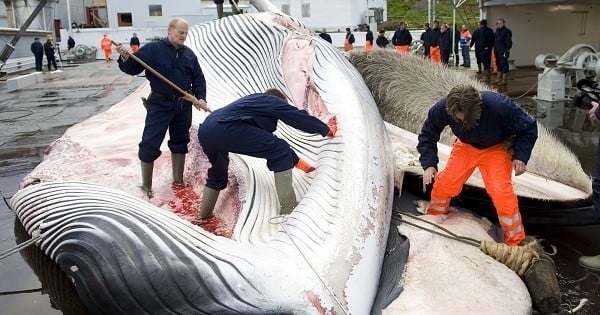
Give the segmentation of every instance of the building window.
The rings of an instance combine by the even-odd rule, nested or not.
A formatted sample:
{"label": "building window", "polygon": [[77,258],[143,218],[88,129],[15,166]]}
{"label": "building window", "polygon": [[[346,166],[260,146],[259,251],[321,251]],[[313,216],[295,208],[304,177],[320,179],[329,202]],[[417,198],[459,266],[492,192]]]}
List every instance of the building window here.
{"label": "building window", "polygon": [[282,4],[282,9],[281,9],[284,14],[289,15],[290,15],[290,5],[288,4]]}
{"label": "building window", "polygon": [[132,17],[131,13],[117,13],[118,19],[118,25],[119,27],[123,27],[132,26]]}
{"label": "building window", "polygon": [[310,18],[310,3],[303,3],[302,6],[302,18]]}
{"label": "building window", "polygon": [[149,16],[162,16],[162,5],[149,5]]}

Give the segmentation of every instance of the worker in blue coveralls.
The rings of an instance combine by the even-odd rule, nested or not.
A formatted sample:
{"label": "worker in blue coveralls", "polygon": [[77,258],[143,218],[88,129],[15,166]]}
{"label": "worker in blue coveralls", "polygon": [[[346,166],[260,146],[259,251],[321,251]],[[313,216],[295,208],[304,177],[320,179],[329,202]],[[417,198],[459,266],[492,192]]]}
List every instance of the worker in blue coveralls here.
{"label": "worker in blue coveralls", "polygon": [[[160,147],[168,129],[169,133],[168,146],[172,154],[173,179],[175,183],[183,184],[183,174],[186,155],[190,139],[189,130],[192,119],[192,105],[199,109],[209,110],[206,103],[206,82],[197,58],[193,51],[184,45],[189,29],[188,23],[183,18],[173,18],[168,24],[168,35],[166,39],[148,43],[140,48],[134,55],[183,90],[188,92],[197,98],[193,104],[182,99],[180,93],[150,71],[146,71],[146,78],[150,81],[151,92],[145,104],[147,110],[142,139],[139,145],[138,157],[141,161],[142,189],[152,199],[152,177],[154,162],[161,154]],[[132,75],[140,74],[145,68],[130,57],[130,52],[122,45],[118,45],[117,50],[121,56],[118,61],[119,67],[123,72]]]}
{"label": "worker in blue coveralls", "polygon": [[228,178],[229,152],[242,154],[266,159],[268,169],[274,172],[276,190],[281,209],[280,214],[289,214],[297,204],[296,198],[292,185],[292,168],[295,166],[305,172],[314,171],[313,167],[298,157],[287,142],[277,137],[273,133],[276,129],[279,119],[290,126],[308,133],[316,133],[329,137],[334,137],[337,130],[337,124],[335,116],[331,117],[327,124],[315,117],[287,103],[287,97],[279,89],[270,89],[262,93],[252,94],[241,98],[220,109],[216,110],[207,117],[198,130],[199,141],[211,164],[208,173],[199,215],[200,220],[211,217],[220,191],[226,187]]}

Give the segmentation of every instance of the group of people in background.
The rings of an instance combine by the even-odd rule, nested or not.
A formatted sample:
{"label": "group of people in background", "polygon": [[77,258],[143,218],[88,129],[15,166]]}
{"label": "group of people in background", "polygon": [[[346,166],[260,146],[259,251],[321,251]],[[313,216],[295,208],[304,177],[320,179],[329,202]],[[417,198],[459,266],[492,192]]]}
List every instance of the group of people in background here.
{"label": "group of people in background", "polygon": [[[441,64],[448,66],[450,62],[450,57],[454,55],[453,66],[471,68],[471,61],[470,50],[474,50],[478,69],[477,73],[482,75],[482,82],[491,83],[492,66],[494,62],[498,73],[498,78],[494,83],[498,85],[506,85],[508,79],[510,50],[512,46],[512,31],[505,26],[505,20],[501,18],[496,21],[496,27],[495,31],[490,28],[486,19],[479,20],[477,29],[472,33],[465,24],[459,29],[457,25],[441,24],[436,20],[432,22],[431,28],[429,23],[424,23],[424,30],[420,37],[424,50],[424,57]],[[385,29],[379,30],[376,40],[368,24],[366,27],[364,50],[371,50],[374,46],[373,40],[378,48],[387,48],[391,43],[400,54],[410,54],[410,46],[413,39],[406,22],[401,22],[398,28],[393,34],[391,41],[387,38]],[[346,32],[343,45],[343,51],[348,52],[354,49],[355,37],[350,28],[346,28]],[[318,35],[332,44],[332,38],[323,28]],[[461,55],[463,62],[459,63]]]}
{"label": "group of people in background", "polygon": [[57,70],[57,66],[55,58],[55,46],[50,38],[47,39],[46,43],[42,44],[37,36],[31,45],[30,49],[34,56],[35,60],[35,67],[36,71],[43,71],[43,56],[46,55],[47,59],[47,67],[48,71],[51,71],[51,67],[54,67],[54,70]]}

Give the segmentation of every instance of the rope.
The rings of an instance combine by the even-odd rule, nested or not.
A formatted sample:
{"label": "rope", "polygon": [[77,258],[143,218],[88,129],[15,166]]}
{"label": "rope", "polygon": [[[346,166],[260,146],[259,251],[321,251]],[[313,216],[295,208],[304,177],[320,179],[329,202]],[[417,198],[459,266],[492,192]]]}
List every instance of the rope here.
{"label": "rope", "polygon": [[8,201],[9,200],[13,197],[12,196],[8,196],[10,197],[5,196],[1,189],[0,190],[0,195],[2,198],[8,209],[13,210],[10,205]]}
{"label": "rope", "polygon": [[[460,236],[437,224],[428,221],[416,216],[404,212],[400,215],[395,213],[392,215],[398,220],[407,224],[435,234],[473,246],[477,247],[484,253],[507,266],[521,277],[525,274],[530,267],[537,261],[541,259],[537,249],[539,245],[536,240],[520,246],[509,246],[503,243],[487,240],[480,241],[469,237]],[[432,225],[437,229],[442,230],[444,233],[423,226],[403,219],[402,215],[404,215],[416,220]]]}
{"label": "rope", "polygon": [[538,84],[546,74],[550,72],[551,71],[545,71],[547,72],[543,73],[541,77],[525,92],[521,95],[517,97],[513,98],[514,100],[519,99],[527,95],[534,87],[538,85]]}
{"label": "rope", "polygon": [[1,260],[13,254],[18,252],[23,249],[24,249],[29,246],[34,244],[39,240],[41,240],[41,234],[39,229],[35,230],[32,234],[32,238],[4,252],[0,253],[0,260]]}
{"label": "rope", "polygon": [[330,295],[336,302],[344,314],[348,315],[349,314],[344,307],[342,303],[335,294],[330,287],[326,284],[325,280],[321,277],[313,265],[309,261],[305,254],[301,250],[283,224],[283,223],[287,222],[287,216],[282,215],[278,215],[269,219],[269,224],[277,224],[281,227],[284,232],[290,239],[292,243],[301,255],[305,261],[322,284],[326,288]]}
{"label": "rope", "polygon": [[496,260],[504,264],[512,270],[516,272],[521,278],[534,262],[540,259],[540,255],[536,252],[537,241],[534,241],[521,246],[509,246],[503,243],[499,243],[492,241],[485,240],[481,242],[480,250],[492,257]]}
{"label": "rope", "polygon": [[28,289],[13,291],[8,291],[0,292],[0,296],[14,295],[27,293],[31,293],[42,292],[43,289],[41,288],[38,288],[34,289]]}

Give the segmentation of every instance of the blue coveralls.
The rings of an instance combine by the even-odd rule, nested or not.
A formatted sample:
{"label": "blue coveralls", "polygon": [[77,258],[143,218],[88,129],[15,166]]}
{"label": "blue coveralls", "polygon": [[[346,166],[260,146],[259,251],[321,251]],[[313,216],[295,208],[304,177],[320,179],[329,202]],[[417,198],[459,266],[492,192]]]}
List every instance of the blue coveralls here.
{"label": "blue coveralls", "polygon": [[279,138],[272,134],[276,129],[278,120],[307,133],[316,133],[326,136],[329,131],[329,127],[317,118],[289,104],[276,96],[260,93],[246,96],[220,109],[216,110],[205,119],[198,131],[199,141],[211,164],[207,177],[206,186],[216,190],[223,190],[227,185],[229,157],[229,152],[242,154],[267,159],[267,166],[271,171],[278,172],[290,169],[299,162],[299,158],[286,141]]}
{"label": "blue coveralls", "polygon": [[[154,162],[161,154],[160,147],[168,128],[169,136],[168,147],[172,153],[187,153],[190,138],[189,131],[192,119],[192,106],[190,102],[180,100],[181,94],[150,72],[146,71],[146,78],[149,80],[152,92],[148,98],[145,125],[138,153],[139,159],[144,162]],[[189,47],[175,48],[166,38],[160,41],[147,43],[140,48],[135,55],[155,70],[182,89],[192,94],[199,99],[206,100],[206,82],[197,58],[193,51]],[[120,57],[118,63],[121,70],[127,74],[134,75],[141,73],[145,68],[130,57],[124,63]]]}
{"label": "blue coveralls", "polygon": [[[504,73],[508,73],[509,71],[508,57],[509,51],[512,47],[512,34],[511,30],[503,26],[504,27],[497,28],[495,34],[495,41],[494,50],[496,61],[496,65],[499,72]],[[506,52],[506,57],[504,56]]]}
{"label": "blue coveralls", "polygon": [[477,38],[478,42],[476,47],[478,47],[481,60],[484,70],[491,70],[491,55],[495,41],[495,35],[493,30],[487,26],[483,26],[479,28],[480,32],[479,32]]}

